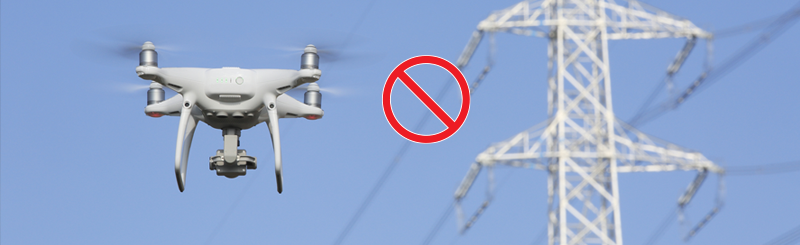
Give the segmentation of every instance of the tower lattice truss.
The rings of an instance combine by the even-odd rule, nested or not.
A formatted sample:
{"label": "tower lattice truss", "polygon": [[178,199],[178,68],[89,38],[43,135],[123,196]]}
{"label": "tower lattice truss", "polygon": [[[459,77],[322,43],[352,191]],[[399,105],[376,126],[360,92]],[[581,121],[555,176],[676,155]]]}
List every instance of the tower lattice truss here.
{"label": "tower lattice truss", "polygon": [[[619,3],[612,0],[547,0],[543,1],[524,1],[504,10],[494,12],[478,25],[478,29],[464,52],[470,57],[484,33],[503,32],[548,38],[548,120],[505,141],[494,144],[478,155],[455,194],[459,224],[462,230],[470,227],[491,200],[491,196],[470,219],[465,220],[460,204],[481,170],[499,165],[546,170],[548,174],[548,230],[549,244],[622,244],[618,182],[617,174],[621,172],[655,172],[680,170],[697,171],[704,178],[708,172],[723,173],[723,169],[700,154],[644,134],[615,117],[612,105],[608,47],[608,40],[628,39],[683,38],[693,41],[697,38],[712,38],[711,34],[697,27],[689,21],[635,1]],[[691,186],[682,199],[690,200],[698,186]]]}

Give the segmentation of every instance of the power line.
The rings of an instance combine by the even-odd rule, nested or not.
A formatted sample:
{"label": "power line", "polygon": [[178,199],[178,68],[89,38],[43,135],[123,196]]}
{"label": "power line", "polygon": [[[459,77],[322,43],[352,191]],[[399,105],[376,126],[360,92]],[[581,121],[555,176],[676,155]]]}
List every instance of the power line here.
{"label": "power line", "polygon": [[648,245],[654,245],[663,234],[672,222],[677,214],[677,210],[675,209],[671,209],[670,211],[657,228],[651,235],[649,239],[643,244]]}
{"label": "power line", "polygon": [[[250,180],[246,186],[235,200],[231,205],[227,211],[223,218],[220,222],[212,231],[210,235],[205,244],[209,244],[215,237],[218,232],[238,205],[244,196],[245,193],[249,190],[253,183],[255,178],[261,172],[257,172],[255,177]],[[375,0],[371,0],[356,23],[346,38],[341,45],[341,50],[345,49],[350,42],[356,31],[358,29],[365,19],[375,2]]]}
{"label": "power line", "polygon": [[793,244],[800,240],[800,225],[780,235],[779,237],[775,238],[767,243],[765,244],[768,245],[786,245]]}
{"label": "power line", "polygon": [[795,6],[769,25],[766,30],[733,56],[729,59],[722,63],[722,65],[710,71],[708,76],[699,79],[686,90],[683,95],[679,96],[676,101],[677,104],[683,103],[684,100],[696,90],[699,85],[706,84],[710,85],[718,79],[724,76],[750,58],[756,53],[761,50],[772,41],[776,39],[787,29],[793,25],[800,15],[800,1]]}
{"label": "power line", "polygon": [[[405,141],[400,149],[380,177],[360,206],[339,235],[334,243],[336,245],[340,245],[364,212],[368,207],[387,179],[389,178],[396,166],[407,152],[411,145],[412,141]],[[487,64],[479,75],[470,85],[470,96],[474,93],[491,70],[494,64],[494,56],[495,52],[494,45],[494,39],[492,34],[491,39],[491,44]],[[436,95],[435,100],[441,100],[447,92],[454,81],[451,76]],[[470,55],[462,55],[459,60],[457,67],[459,70],[464,68],[471,57],[472,52],[466,52]],[[413,130],[419,132],[430,117],[431,113],[425,113]],[[477,39],[472,43],[468,44],[467,49],[475,49],[482,38],[482,33],[478,33]],[[428,236],[434,236],[441,225],[441,221],[436,226],[435,231],[431,232]],[[476,39],[474,34],[473,39]]]}
{"label": "power line", "polygon": [[[349,233],[352,228],[369,205],[372,201],[377,193],[391,174],[399,161],[399,160],[405,153],[410,146],[410,142],[404,142],[404,143],[400,150],[390,164],[384,171],[377,182],[359,207],[354,215],[350,219],[345,227],[339,235],[334,243],[337,245],[341,244],[344,239]],[[423,121],[427,118],[427,114],[423,117]]]}
{"label": "power line", "polygon": [[536,245],[543,244],[546,236],[547,236],[548,227],[549,226],[545,225],[533,242],[532,245]]}
{"label": "power line", "polygon": [[433,229],[431,230],[422,244],[427,245],[431,242],[438,232],[443,224],[447,219],[452,212],[454,206],[454,202],[449,202],[448,206],[442,214]]}
{"label": "power line", "polygon": [[[754,166],[739,166],[726,168],[725,175],[749,175],[772,174],[800,171],[800,161],[792,161],[786,162],[760,165]],[[656,244],[666,230],[675,218],[678,209],[672,209],[653,232],[649,239],[643,244],[648,245]],[[694,229],[690,232],[690,236],[694,233],[715,214],[720,210],[716,208]]]}
{"label": "power line", "polygon": [[357,30],[363,22],[371,9],[373,6],[375,2],[375,0],[371,0],[373,1],[370,1],[360,17],[357,21],[353,28],[351,30],[349,34],[342,44],[342,49],[345,49],[354,35]]}
{"label": "power line", "polygon": [[657,86],[650,95],[645,102],[639,109],[633,118],[629,122],[630,125],[635,125],[647,111],[654,100],[657,96],[663,90],[666,85],[669,85],[670,94],[674,93],[673,92],[673,79],[676,73],[679,71],[686,59],[694,48],[697,41],[697,38],[688,38],[686,43],[677,56],[672,64],[668,67],[667,72],[662,82],[659,82]]}
{"label": "power line", "polygon": [[638,119],[631,125],[640,125],[653,120],[662,115],[666,112],[675,109],[686,101],[691,95],[695,94],[702,88],[707,87],[723,77],[743,63],[751,58],[766,46],[776,39],[797,21],[800,16],[800,1],[793,8],[783,14],[768,25],[764,31],[719,66],[705,71],[678,96],[669,98],[659,105],[645,112],[640,112],[634,117]]}
{"label": "power line", "polygon": [[[371,203],[374,198],[391,174],[404,155],[406,154],[411,145],[412,141],[405,141],[391,162],[384,171],[365,199],[364,199],[354,215],[350,219],[345,227],[339,235],[334,243],[336,245],[341,244],[352,228],[359,219],[363,213]],[[414,131],[419,131],[427,121],[431,114],[432,113],[425,113],[421,119],[414,128]],[[436,100],[441,100],[444,95],[452,83],[449,79],[438,93],[436,96]]]}
{"label": "power line", "polygon": [[[454,207],[456,206],[457,202],[454,200],[448,207],[440,217],[435,226],[431,230],[426,238],[423,243],[423,245],[429,244],[437,234],[444,222],[449,216],[452,212]],[[497,187],[496,191],[505,184],[514,172],[509,172],[511,173],[506,174],[504,178],[500,182]],[[493,196],[494,194],[493,192],[488,195]],[[455,243],[455,239],[454,241],[451,243]],[[545,225],[545,230],[547,228]],[[536,239],[539,240],[541,239]]]}
{"label": "power line", "polygon": [[[371,203],[375,196],[377,194],[402,158],[407,152],[411,145],[412,141],[405,141],[398,152],[384,171],[365,199],[359,207],[354,215],[348,222],[344,229],[340,234],[334,244],[337,245],[341,244],[344,239],[363,213]],[[444,96],[452,84],[453,79],[451,77],[439,91],[436,96],[436,100],[441,100]],[[430,117],[431,113],[425,113],[421,119],[414,128],[414,131],[420,131]],[[469,92],[472,93],[474,89]],[[474,82],[475,87],[477,87]]]}
{"label": "power line", "polygon": [[206,244],[210,244],[222,228],[222,227],[227,220],[232,214],[247,192],[253,184],[255,179],[260,175],[261,171],[258,171],[248,182],[245,187],[240,193],[228,209],[218,224],[211,232],[205,243]]}
{"label": "power line", "polygon": [[789,162],[775,163],[771,164],[767,164],[752,166],[743,166],[729,167],[725,170],[727,175],[754,175],[771,174],[775,174],[791,172],[800,171],[800,161],[791,161]]}
{"label": "power line", "polygon": [[759,30],[764,28],[777,19],[780,15],[774,15],[768,17],[737,26],[729,28],[724,29],[713,33],[715,39],[723,38],[745,33],[754,31]]}

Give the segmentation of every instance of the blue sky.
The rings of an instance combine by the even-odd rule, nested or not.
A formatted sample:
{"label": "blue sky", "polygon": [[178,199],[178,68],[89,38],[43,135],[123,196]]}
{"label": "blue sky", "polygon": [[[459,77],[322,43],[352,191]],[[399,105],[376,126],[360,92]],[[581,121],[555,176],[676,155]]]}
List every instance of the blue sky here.
{"label": "blue sky", "polygon": [[[332,244],[405,140],[391,129],[381,110],[381,90],[388,74],[399,63],[416,55],[436,55],[454,62],[480,20],[518,1],[375,1],[358,27],[359,20],[371,1],[119,1],[1,1],[0,8],[0,244]],[[321,87],[337,87],[349,93],[339,96],[323,94],[323,120],[281,119],[284,161],[284,194],[277,194],[272,173],[273,153],[265,124],[242,132],[241,147],[257,158],[260,168],[234,180],[223,178],[206,169],[207,158],[223,146],[220,132],[205,125],[198,126],[190,156],[186,192],[179,193],[172,170],[178,117],[151,118],[144,115],[145,91],[124,92],[125,84],[148,84],[135,75],[136,58],[118,58],[101,49],[122,39],[176,46],[176,51],[160,52],[160,67],[298,68],[300,55],[274,49],[288,45],[301,47],[311,42],[341,44],[353,33],[343,50],[356,58],[338,63],[322,63]],[[546,119],[546,40],[503,33],[497,35],[497,65],[473,97],[469,118],[458,133],[441,143],[412,146],[343,244],[420,244],[452,199],[452,194],[477,154],[493,142],[501,141]],[[800,27],[794,26],[746,63],[675,110],[640,128],[643,132],[700,152],[723,166],[749,166],[800,160],[800,95],[800,83],[794,71],[800,66]],[[727,198],[725,208],[689,244],[762,244],[800,224],[800,172],[726,177]],[[498,168],[499,186],[494,203],[465,235],[458,235],[452,214],[431,244],[531,244],[546,223],[546,175],[541,170]],[[658,81],[684,41],[680,39],[610,41],[611,77],[616,117],[630,119]],[[692,172],[620,174],[623,237],[626,244],[644,244],[694,176]],[[779,14],[796,4],[792,1],[650,0],[646,2],[715,32]],[[413,126],[428,111],[406,88],[396,87],[393,99],[400,123]],[[713,206],[717,180],[714,176],[704,185],[686,215],[695,223]],[[419,67],[409,72],[428,93],[437,94],[448,76],[441,70]],[[723,61],[757,34],[748,33],[715,40],[715,61]],[[705,47],[698,47],[676,79],[682,88],[701,71]],[[484,41],[464,73],[471,82],[485,62],[488,47]],[[673,223],[659,244],[678,244],[685,228]],[[453,116],[460,102],[454,85],[440,103]],[[484,182],[479,182],[465,202],[473,208],[483,199]],[[435,133],[444,128],[438,121],[430,120],[421,133]]]}

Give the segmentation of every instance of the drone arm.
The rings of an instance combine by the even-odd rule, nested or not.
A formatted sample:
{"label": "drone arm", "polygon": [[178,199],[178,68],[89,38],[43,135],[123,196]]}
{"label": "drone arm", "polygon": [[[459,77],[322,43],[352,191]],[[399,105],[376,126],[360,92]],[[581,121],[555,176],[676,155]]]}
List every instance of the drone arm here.
{"label": "drone arm", "polygon": [[279,119],[276,101],[277,101],[276,96],[272,95],[266,95],[264,98],[264,104],[265,104],[268,116],[268,120],[267,122],[268,126],[271,136],[275,158],[275,170],[277,185],[277,191],[281,194],[283,189],[282,184],[282,162],[280,142],[280,135],[278,123],[278,119]]}
{"label": "drone arm", "polygon": [[323,110],[317,107],[311,106],[297,100],[286,94],[279,95],[277,98],[278,117],[283,118],[302,117],[312,119],[317,119],[321,118],[324,114]]}
{"label": "drone arm", "polygon": [[180,117],[176,148],[175,165],[175,171],[179,189],[182,193],[185,187],[186,171],[189,152],[193,136],[197,123],[197,121],[192,114],[192,110],[195,105],[195,97],[191,94],[187,94],[184,98],[181,110]]}
{"label": "drone arm", "polygon": [[162,115],[177,116],[182,109],[183,105],[183,95],[178,94],[170,98],[161,102],[146,106],[145,109],[145,114],[150,115],[153,113],[157,113]]}
{"label": "drone arm", "polygon": [[160,83],[164,83],[162,82],[159,76],[160,68],[156,66],[150,65],[141,65],[136,67],[136,72],[139,77],[145,80],[150,80],[155,81]]}
{"label": "drone arm", "polygon": [[204,83],[198,81],[205,81],[206,77],[207,68],[175,67],[160,68],[155,66],[138,66],[136,69],[137,75],[144,80],[150,80],[158,83],[174,91],[182,94],[187,91],[196,91],[203,87]]}
{"label": "drone arm", "polygon": [[316,82],[320,79],[321,75],[321,71],[317,68],[303,68],[305,69],[300,69],[298,72],[298,76],[294,83],[294,87],[296,87],[302,85],[306,83],[311,83]]}

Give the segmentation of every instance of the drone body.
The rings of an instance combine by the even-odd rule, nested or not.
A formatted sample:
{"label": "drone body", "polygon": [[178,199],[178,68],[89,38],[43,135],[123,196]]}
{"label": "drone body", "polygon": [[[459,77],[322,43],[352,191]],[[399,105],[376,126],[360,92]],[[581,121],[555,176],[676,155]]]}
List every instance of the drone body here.
{"label": "drone body", "polygon": [[[192,139],[197,123],[201,121],[216,129],[222,130],[225,147],[209,160],[210,169],[216,170],[217,175],[233,178],[245,174],[247,169],[256,169],[256,158],[246,155],[246,151],[238,149],[238,138],[243,130],[251,128],[263,122],[267,124],[271,135],[275,157],[275,167],[278,192],[282,192],[282,166],[278,118],[303,117],[310,120],[320,119],[324,114],[320,106],[321,95],[315,82],[320,78],[321,72],[318,68],[317,49],[309,44],[301,58],[301,70],[275,69],[243,69],[236,67],[225,67],[216,69],[200,68],[159,68],[154,45],[147,41],[142,47],[140,55],[140,65],[135,69],[140,78],[153,81],[148,92],[148,105],[144,112],[151,117],[159,117],[163,115],[180,116],[175,161],[175,171],[180,192],[184,190],[188,157]],[[304,83],[310,83],[305,96],[305,104],[283,93]],[[164,100],[163,86],[179,93],[170,99]]]}

